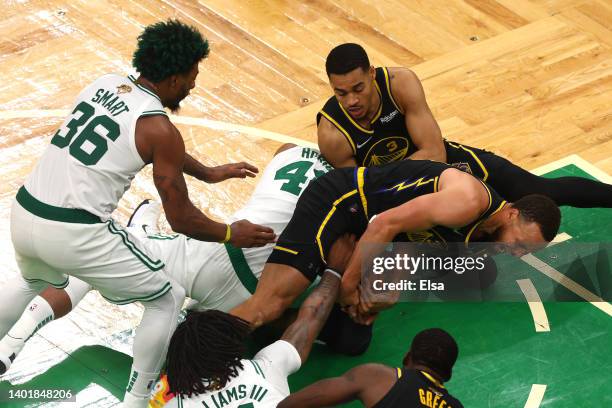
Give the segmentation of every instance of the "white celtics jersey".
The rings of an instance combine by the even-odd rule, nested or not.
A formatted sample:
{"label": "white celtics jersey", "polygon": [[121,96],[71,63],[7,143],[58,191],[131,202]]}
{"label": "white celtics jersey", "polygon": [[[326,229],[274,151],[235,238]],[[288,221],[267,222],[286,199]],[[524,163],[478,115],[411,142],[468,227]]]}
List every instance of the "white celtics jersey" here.
{"label": "white celtics jersey", "polygon": [[[299,197],[306,187],[311,181],[333,169],[316,149],[304,147],[294,147],[276,155],[265,169],[259,182],[246,205],[232,216],[232,220],[247,219],[252,222],[273,228],[278,237],[292,218]],[[252,271],[256,270],[260,273],[275,244],[269,244],[260,248],[249,248],[243,249],[247,261]]]}
{"label": "white celtics jersey", "polygon": [[134,82],[134,78],[111,74],[100,77],[79,94],[70,114],[52,138],[51,143],[44,153],[33,172],[26,181],[25,187],[30,194],[44,203],[58,207],[83,209],[104,219],[108,218],[127,189],[136,173],[143,167],[144,163],[137,151],[135,143],[135,128],[138,118],[142,116],[166,114],[158,97],[150,91]]}
{"label": "white celtics jersey", "polygon": [[258,352],[252,360],[241,360],[243,367],[239,372],[238,376],[231,379],[223,389],[187,398],[179,398],[175,397],[164,405],[162,395],[155,395],[149,406],[155,407],[174,408],[178,407],[191,408],[275,408],[277,404],[289,395],[290,391],[287,381],[287,377],[298,370],[301,365],[301,359],[294,346],[283,340],[279,340]]}
{"label": "white celtics jersey", "polygon": [[[274,243],[262,247],[239,249],[228,245],[194,240],[178,234],[171,236],[149,236],[149,243],[152,253],[156,253],[165,262],[167,273],[187,291],[187,296],[200,302],[199,308],[228,311],[247,299],[254,291],[265,264],[273,249]],[[331,167],[314,148],[294,147],[274,156],[262,173],[259,182],[246,205],[231,216],[231,221],[242,219],[273,228],[279,236],[291,219],[299,197],[309,183],[317,177],[329,171]]]}

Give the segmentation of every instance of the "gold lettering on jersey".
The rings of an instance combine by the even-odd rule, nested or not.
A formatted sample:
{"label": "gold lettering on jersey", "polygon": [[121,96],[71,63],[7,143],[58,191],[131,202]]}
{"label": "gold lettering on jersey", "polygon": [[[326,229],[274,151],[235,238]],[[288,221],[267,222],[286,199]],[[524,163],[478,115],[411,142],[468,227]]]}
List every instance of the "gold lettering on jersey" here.
{"label": "gold lettering on jersey", "polygon": [[425,391],[425,390],[419,387],[419,398],[421,405],[430,408],[452,408],[443,398],[442,394],[438,392],[433,392],[430,390]]}
{"label": "gold lettering on jersey", "polygon": [[132,91],[132,87],[126,84],[121,84],[123,85],[117,86],[117,94],[128,93],[129,93]]}
{"label": "gold lettering on jersey", "polygon": [[96,91],[95,96],[91,100],[91,102],[96,103],[108,110],[111,115],[115,117],[124,112],[128,112],[129,108],[125,102],[120,100],[118,96],[117,96],[112,92],[102,88],[101,88]]}

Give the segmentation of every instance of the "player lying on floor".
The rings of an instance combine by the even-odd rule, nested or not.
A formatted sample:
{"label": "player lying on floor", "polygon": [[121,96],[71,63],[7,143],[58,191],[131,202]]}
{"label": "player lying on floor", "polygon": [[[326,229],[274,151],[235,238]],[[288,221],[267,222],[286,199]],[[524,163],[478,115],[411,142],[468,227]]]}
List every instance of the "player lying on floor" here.
{"label": "player lying on floor", "polygon": [[452,377],[452,369],[458,355],[458,347],[452,336],[442,329],[425,329],[414,337],[410,349],[404,359],[402,368],[394,368],[379,364],[365,364],[357,366],[339,377],[322,380],[308,386],[288,397],[279,404],[277,408],[314,408],[332,406],[358,400],[367,408],[408,408],[415,407],[462,408],[462,404],[450,394],[444,385]]}
{"label": "player lying on floor", "polygon": [[[321,272],[330,245],[340,234],[351,233],[360,237],[354,254],[343,278],[341,300],[344,305],[353,307],[354,317],[357,317],[355,307],[360,304],[359,291],[361,259],[369,259],[364,249],[371,245],[395,241],[410,241],[415,233],[429,232],[430,240],[445,243],[497,242],[511,246],[513,255],[520,256],[543,247],[554,238],[559,228],[561,215],[555,203],[547,197],[539,195],[526,196],[514,203],[507,203],[483,182],[471,175],[443,163],[428,161],[404,160],[381,166],[337,169],[313,181],[301,196],[291,220],[280,236],[265,267],[254,295],[231,312],[257,326],[278,318]],[[365,323],[370,311],[360,307]]]}
{"label": "player lying on floor", "polygon": [[[132,234],[139,236],[144,244],[156,253],[165,264],[174,281],[184,287],[187,296],[200,303],[194,307],[227,311],[244,301],[254,292],[265,263],[273,248],[273,244],[257,248],[239,249],[229,245],[192,240],[180,234],[168,235],[157,235],[157,221],[160,214],[159,203],[149,203],[140,206],[133,214],[128,229]],[[260,180],[246,205],[233,215],[232,219],[248,219],[273,228],[276,234],[280,234],[290,220],[299,197],[307,184],[318,176],[327,172],[330,167],[320,156],[317,150],[287,144],[280,148],[262,173]],[[6,371],[32,335],[51,320],[60,318],[75,308],[91,287],[82,281],[71,277],[68,286],[64,289],[49,288],[29,304],[22,316],[0,343],[0,373]],[[339,307],[333,307],[329,325],[328,323],[320,336],[333,350],[349,354],[357,354],[365,350],[370,340],[370,331],[364,326],[356,324],[343,313]]]}
{"label": "player lying on floor", "polygon": [[171,340],[167,356],[167,378],[170,391],[178,396],[166,403],[165,408],[180,407],[251,407],[274,408],[289,392],[287,377],[298,370],[308,357],[314,341],[329,316],[339,292],[341,275],[336,271],[342,271],[353,251],[354,237],[344,235],[334,243],[330,251],[328,267],[323,273],[320,282],[300,307],[297,318],[284,332],[281,339],[259,351],[252,360],[245,360],[246,344],[251,332],[250,323],[235,316],[218,311],[190,312],[184,322],[179,325]]}

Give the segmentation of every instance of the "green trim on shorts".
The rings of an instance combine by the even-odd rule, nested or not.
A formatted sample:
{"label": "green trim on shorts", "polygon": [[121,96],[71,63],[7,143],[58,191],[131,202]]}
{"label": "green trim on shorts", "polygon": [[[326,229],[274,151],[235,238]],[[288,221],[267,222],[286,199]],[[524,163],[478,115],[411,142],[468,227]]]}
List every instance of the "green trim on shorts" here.
{"label": "green trim on shorts", "polygon": [[250,294],[254,294],[258,283],[258,279],[252,271],[247,262],[242,249],[235,247],[228,243],[225,243],[224,245],[229,257],[229,259],[236,274],[240,281]]}
{"label": "green trim on shorts", "polygon": [[16,198],[17,202],[25,209],[29,212],[41,218],[56,221],[70,223],[91,224],[102,223],[99,217],[84,210],[72,208],[63,208],[45,204],[34,197],[22,186],[18,191]]}
{"label": "green trim on shorts", "polygon": [[39,282],[44,282],[52,286],[57,289],[63,289],[67,287],[69,283],[69,279],[70,278],[66,277],[66,280],[62,283],[58,285],[48,281],[42,279],[38,279],[34,278],[35,279],[26,278],[24,277],[23,279],[28,282],[32,283]]}
{"label": "green trim on shorts", "polygon": [[159,234],[155,234],[147,235],[146,238],[154,240],[173,240],[179,237],[181,235],[177,234],[163,234],[157,233]]}
{"label": "green trim on shorts", "polygon": [[178,404],[179,408],[183,408],[182,397],[179,393],[178,398]]}
{"label": "green trim on shorts", "polygon": [[146,296],[130,298],[125,300],[118,300],[120,301],[110,299],[102,294],[101,295],[102,297],[111,303],[119,305],[123,305],[139,301],[143,302],[156,300],[158,298],[166,294],[172,287],[171,282],[166,282],[164,286],[161,289],[154,293]]}
{"label": "green trim on shorts", "polygon": [[153,271],[157,271],[163,268],[166,265],[159,259],[155,261],[148,257],[148,255],[137,248],[135,244],[131,241],[129,239],[127,232],[117,227],[112,220],[108,220],[107,223],[108,230],[113,234],[119,235],[126,246],[138,259],[150,269]]}

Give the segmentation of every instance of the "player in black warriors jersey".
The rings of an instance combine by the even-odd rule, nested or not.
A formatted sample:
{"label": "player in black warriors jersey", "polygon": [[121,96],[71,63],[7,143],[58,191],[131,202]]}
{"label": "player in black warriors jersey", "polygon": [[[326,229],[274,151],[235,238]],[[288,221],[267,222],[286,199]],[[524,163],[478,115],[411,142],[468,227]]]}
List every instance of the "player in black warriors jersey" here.
{"label": "player in black warriors jersey", "polygon": [[366,408],[459,408],[463,406],[457,399],[451,396],[444,385],[452,377],[452,368],[458,356],[458,347],[451,335],[441,329],[427,329],[417,334],[413,339],[410,350],[404,358],[403,368],[394,368],[379,364],[366,364],[355,367],[340,377],[319,381],[289,396],[279,404],[277,408],[313,408],[336,405],[358,399]]}
{"label": "player in black warriors jersey", "polygon": [[514,201],[528,194],[542,194],[551,198],[559,205],[568,205],[576,207],[612,207],[612,185],[577,177],[545,178],[534,175],[499,156],[484,150],[443,140],[440,129],[427,104],[424,92],[419,80],[413,72],[405,68],[372,67],[364,49],[356,44],[342,44],[333,49],[327,57],[326,70],[335,95],[329,99],[317,116],[319,145],[322,155],[335,167],[364,166],[378,165],[404,159],[427,159],[445,162],[470,173],[485,181],[507,200]]}
{"label": "player in black warriors jersey", "polygon": [[361,237],[342,280],[342,300],[345,305],[359,305],[357,289],[360,277],[359,268],[365,244],[390,242],[401,233],[404,241],[410,241],[413,233],[430,232],[429,236],[440,242],[497,242],[513,244],[513,254],[521,255],[544,246],[556,236],[560,221],[560,211],[553,201],[542,195],[529,195],[511,204],[507,203],[484,183],[473,176],[440,162],[413,160],[404,160],[382,166],[336,169],[310,183],[299,199],[291,220],[281,235],[265,266],[254,295],[231,312],[257,326],[277,319],[320,273],[325,262],[331,243],[344,233],[351,233]]}

